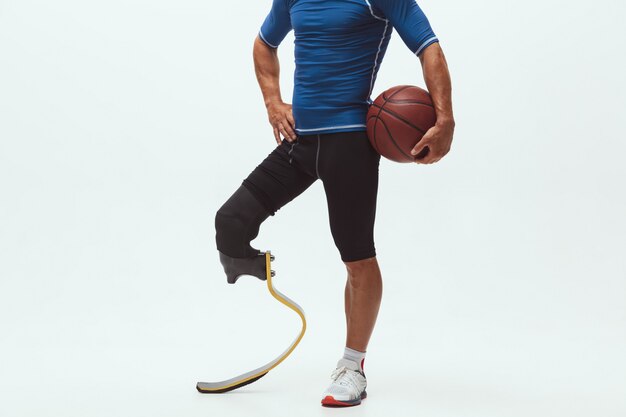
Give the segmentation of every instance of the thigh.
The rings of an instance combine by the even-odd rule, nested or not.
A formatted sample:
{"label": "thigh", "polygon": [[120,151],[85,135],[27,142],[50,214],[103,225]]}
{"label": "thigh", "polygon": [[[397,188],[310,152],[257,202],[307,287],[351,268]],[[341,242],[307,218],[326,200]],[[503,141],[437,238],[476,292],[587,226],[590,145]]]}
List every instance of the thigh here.
{"label": "thigh", "polygon": [[310,176],[293,163],[292,159],[289,154],[292,145],[284,139],[281,144],[276,147],[243,181],[243,185],[250,190],[253,195],[262,203],[271,215],[274,215],[279,209],[299,195],[309,187],[317,178]]}
{"label": "thigh", "polygon": [[378,187],[380,156],[371,145],[365,132],[351,132],[342,134],[320,135],[320,157],[318,163],[318,168],[323,182],[327,200],[330,225],[332,236],[344,262],[364,259],[376,256],[374,241],[374,228]]}

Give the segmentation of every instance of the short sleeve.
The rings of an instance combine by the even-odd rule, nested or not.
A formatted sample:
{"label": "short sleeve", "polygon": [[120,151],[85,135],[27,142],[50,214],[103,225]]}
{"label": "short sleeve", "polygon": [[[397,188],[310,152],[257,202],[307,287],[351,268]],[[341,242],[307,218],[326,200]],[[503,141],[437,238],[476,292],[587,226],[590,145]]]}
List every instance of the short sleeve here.
{"label": "short sleeve", "polygon": [[269,46],[276,49],[292,28],[289,10],[289,0],[273,0],[272,8],[263,23],[259,32],[260,38]]}
{"label": "short sleeve", "polygon": [[428,46],[433,43],[438,42],[438,38],[433,31],[427,18],[415,0],[371,0],[373,5],[382,12],[392,25],[397,31],[404,42],[411,51],[418,55]]}

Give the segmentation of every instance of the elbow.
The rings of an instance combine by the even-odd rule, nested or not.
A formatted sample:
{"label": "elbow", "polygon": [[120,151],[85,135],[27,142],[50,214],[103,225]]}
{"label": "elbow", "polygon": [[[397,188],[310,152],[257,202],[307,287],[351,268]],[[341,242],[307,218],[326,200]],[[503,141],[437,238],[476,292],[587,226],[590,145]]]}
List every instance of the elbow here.
{"label": "elbow", "polygon": [[261,39],[262,38],[258,35],[254,38],[253,47],[253,55],[255,60],[261,59],[265,57],[277,56],[277,49],[271,47]]}
{"label": "elbow", "polygon": [[436,41],[425,47],[418,55],[419,59],[423,65],[425,61],[434,59],[441,60],[446,60],[442,49],[438,41]]}
{"label": "elbow", "polygon": [[260,32],[256,35],[254,42],[255,48],[258,47],[271,52],[276,53],[277,49],[277,47],[270,44],[266,41],[263,38]]}

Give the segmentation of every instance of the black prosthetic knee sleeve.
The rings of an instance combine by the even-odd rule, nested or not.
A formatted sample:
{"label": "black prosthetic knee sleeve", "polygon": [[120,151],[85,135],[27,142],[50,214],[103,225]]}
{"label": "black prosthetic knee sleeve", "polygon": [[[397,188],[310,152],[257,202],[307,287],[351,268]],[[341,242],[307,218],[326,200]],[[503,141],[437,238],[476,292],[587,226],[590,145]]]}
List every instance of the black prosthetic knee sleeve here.
{"label": "black prosthetic knee sleeve", "polygon": [[253,275],[262,280],[266,279],[266,269],[265,254],[256,249],[251,247],[250,242],[257,237],[261,223],[268,218],[270,214],[267,210],[245,186],[241,185],[216,213],[215,222],[217,247],[220,253],[220,261],[224,268],[229,283],[234,283],[240,275]]}
{"label": "black prosthetic knee sleeve", "polygon": [[238,258],[251,257],[258,254],[258,250],[251,247],[250,242],[257,237],[261,223],[271,215],[264,207],[245,186],[241,185],[227,201],[222,206],[218,211],[215,218],[216,238],[217,249],[222,253],[231,257]]}

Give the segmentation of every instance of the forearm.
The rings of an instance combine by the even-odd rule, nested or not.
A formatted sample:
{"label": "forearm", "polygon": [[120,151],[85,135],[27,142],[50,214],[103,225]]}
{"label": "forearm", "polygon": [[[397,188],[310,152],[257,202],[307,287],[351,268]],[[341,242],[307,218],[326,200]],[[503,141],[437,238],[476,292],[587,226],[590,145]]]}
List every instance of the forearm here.
{"label": "forearm", "polygon": [[254,42],[253,55],[256,77],[262,93],[266,107],[273,103],[278,103],[282,102],[279,80],[280,71],[280,67],[276,49],[272,48],[267,45],[257,36]]}
{"label": "forearm", "polygon": [[433,43],[424,49],[420,56],[425,82],[433,101],[437,118],[435,126],[428,130],[411,151],[411,154],[416,156],[416,163],[423,164],[431,164],[437,162],[449,152],[454,134],[455,123],[452,109],[451,90],[451,82],[447,64],[439,43]]}
{"label": "forearm", "polygon": [[437,124],[454,127],[454,119],[452,107],[451,90],[451,80],[446,60],[439,43],[434,43],[426,48],[420,55],[424,78],[425,82],[434,104],[437,117]]}
{"label": "forearm", "polygon": [[270,47],[257,36],[254,42],[253,55],[256,76],[263,96],[265,105],[268,113],[268,119],[273,128],[274,134],[277,144],[281,144],[280,134],[287,140],[292,141],[296,139],[295,126],[295,122],[293,118],[291,105],[283,102],[281,96],[279,79],[280,71],[280,67],[276,49]]}

